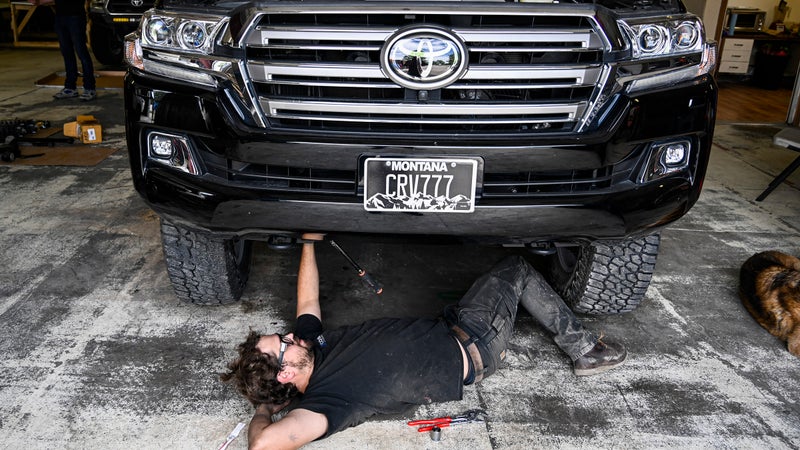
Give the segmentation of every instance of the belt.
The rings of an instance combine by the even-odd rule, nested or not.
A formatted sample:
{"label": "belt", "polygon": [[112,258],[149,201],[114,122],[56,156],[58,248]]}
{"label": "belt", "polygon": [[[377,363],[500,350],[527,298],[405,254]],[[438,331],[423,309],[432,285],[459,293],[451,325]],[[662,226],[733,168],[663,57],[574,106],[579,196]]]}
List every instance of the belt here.
{"label": "belt", "polygon": [[451,329],[454,335],[461,344],[472,362],[474,369],[475,377],[474,382],[476,383],[483,380],[485,371],[480,352],[472,338],[462,329],[456,325],[451,325]]}

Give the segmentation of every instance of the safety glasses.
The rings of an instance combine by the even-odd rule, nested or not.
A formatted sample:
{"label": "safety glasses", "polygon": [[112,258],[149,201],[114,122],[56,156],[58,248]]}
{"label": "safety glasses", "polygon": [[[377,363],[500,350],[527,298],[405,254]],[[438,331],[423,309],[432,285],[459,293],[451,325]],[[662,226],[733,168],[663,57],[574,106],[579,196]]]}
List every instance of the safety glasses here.
{"label": "safety glasses", "polygon": [[285,352],[288,346],[294,344],[293,340],[283,335],[278,334],[281,343],[280,345],[280,349],[278,357],[278,363],[279,367],[283,367],[283,360]]}

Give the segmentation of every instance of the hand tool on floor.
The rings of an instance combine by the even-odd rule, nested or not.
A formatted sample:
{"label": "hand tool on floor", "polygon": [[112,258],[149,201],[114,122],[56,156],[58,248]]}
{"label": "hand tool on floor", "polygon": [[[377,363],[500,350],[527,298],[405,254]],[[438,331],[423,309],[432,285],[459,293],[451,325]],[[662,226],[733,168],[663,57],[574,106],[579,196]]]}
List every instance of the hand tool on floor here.
{"label": "hand tool on floor", "polygon": [[236,439],[241,431],[245,427],[245,423],[239,422],[236,426],[231,432],[228,436],[225,442],[220,446],[218,450],[225,450],[232,441]]}
{"label": "hand tool on floor", "polygon": [[430,419],[415,420],[407,422],[409,426],[420,426],[417,430],[419,432],[435,431],[442,428],[448,427],[453,425],[485,421],[485,417],[486,415],[484,411],[475,409],[476,410],[470,410],[461,415],[453,417],[449,416]]}
{"label": "hand tool on floor", "polygon": [[339,246],[334,240],[330,239],[329,241],[331,245],[341,253],[348,261],[357,272],[359,277],[377,294],[381,294],[383,290],[382,284],[376,280],[368,273],[363,269],[346,253],[344,249]]}

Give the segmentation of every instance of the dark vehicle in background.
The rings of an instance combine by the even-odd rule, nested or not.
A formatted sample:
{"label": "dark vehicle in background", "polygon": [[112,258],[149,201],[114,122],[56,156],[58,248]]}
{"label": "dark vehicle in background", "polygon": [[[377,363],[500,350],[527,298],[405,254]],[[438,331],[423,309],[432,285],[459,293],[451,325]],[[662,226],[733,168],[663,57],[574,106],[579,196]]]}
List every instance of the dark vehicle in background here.
{"label": "dark vehicle in background", "polygon": [[154,0],[90,0],[89,4],[90,34],[90,43],[94,56],[100,63],[108,65],[120,65],[124,62],[123,53],[123,44],[125,36],[138,28],[143,13],[154,6]]}
{"label": "dark vehicle in background", "polygon": [[687,213],[699,197],[708,162],[715,120],[717,92],[713,74],[717,45],[706,41],[701,21],[676,0],[606,0],[535,3],[492,1],[301,1],[164,1],[144,15],[140,29],[126,38],[125,108],[128,149],[135,188],[160,217],[167,272],[179,298],[202,305],[238,301],[248,278],[252,241],[292,237],[301,231],[455,236],[491,244],[524,246],[548,258],[550,281],[577,312],[608,315],[632,310],[643,300],[654,270],[662,228]]}

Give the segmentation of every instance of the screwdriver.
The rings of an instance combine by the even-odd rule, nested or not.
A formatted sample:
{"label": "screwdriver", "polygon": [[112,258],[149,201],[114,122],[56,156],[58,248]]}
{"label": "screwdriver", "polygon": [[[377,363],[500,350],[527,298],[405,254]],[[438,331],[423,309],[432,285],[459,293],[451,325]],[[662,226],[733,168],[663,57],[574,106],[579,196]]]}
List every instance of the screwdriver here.
{"label": "screwdriver", "polygon": [[330,239],[329,241],[331,245],[339,251],[348,261],[357,272],[359,277],[377,294],[381,294],[383,290],[383,286],[368,273],[363,269],[346,253],[344,249],[339,246],[334,240]]}

